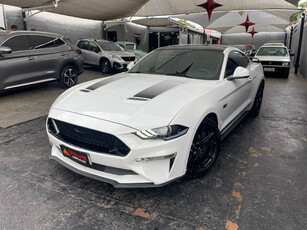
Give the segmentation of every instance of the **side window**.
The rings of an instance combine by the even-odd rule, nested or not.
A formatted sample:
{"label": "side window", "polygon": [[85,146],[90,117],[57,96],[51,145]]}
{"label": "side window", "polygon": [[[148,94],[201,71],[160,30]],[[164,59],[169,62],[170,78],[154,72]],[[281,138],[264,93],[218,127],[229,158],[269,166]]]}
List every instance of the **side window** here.
{"label": "side window", "polygon": [[31,49],[38,49],[53,48],[58,47],[64,44],[65,44],[60,38],[50,37],[38,35],[31,35],[30,38],[30,45]]}
{"label": "side window", "polygon": [[229,58],[227,63],[225,77],[226,78],[229,76],[233,75],[233,74],[235,70],[238,66],[231,58]]}
{"label": "side window", "polygon": [[89,45],[89,50],[93,52],[97,52],[96,53],[100,52],[100,47],[99,49],[98,45],[93,42],[90,42]]}
{"label": "side window", "polygon": [[3,42],[2,46],[6,46],[12,49],[13,53],[15,51],[20,51],[29,50],[30,48],[29,40],[29,36],[27,35],[19,35],[21,36],[16,36],[11,38],[4,43]]}
{"label": "side window", "polygon": [[248,57],[245,55],[237,51],[234,51],[229,54],[229,58],[227,63],[225,77],[226,78],[229,76],[233,75],[234,72],[237,67],[240,66],[245,68],[249,65],[250,61]]}
{"label": "side window", "polygon": [[80,49],[89,50],[88,46],[89,44],[89,42],[85,41],[79,41],[77,45]]}
{"label": "side window", "polygon": [[235,51],[230,53],[229,58],[233,60],[237,65],[245,68],[248,66],[249,62],[249,61],[244,54],[243,54],[239,52]]}

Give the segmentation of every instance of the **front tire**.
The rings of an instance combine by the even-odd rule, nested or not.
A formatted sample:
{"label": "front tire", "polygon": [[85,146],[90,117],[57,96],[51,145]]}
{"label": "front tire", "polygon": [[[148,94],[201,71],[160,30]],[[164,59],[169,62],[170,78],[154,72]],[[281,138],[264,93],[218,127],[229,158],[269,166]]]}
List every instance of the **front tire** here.
{"label": "front tire", "polygon": [[78,76],[77,71],[75,67],[71,65],[66,65],[62,70],[60,74],[60,78],[59,78],[58,82],[62,88],[68,88],[72,87],[76,85],[78,81]]}
{"label": "front tire", "polygon": [[212,166],[215,162],[219,154],[221,142],[220,132],[219,131],[216,124],[210,119],[206,118],[202,123],[196,132],[191,148],[188,160],[187,167],[187,176],[191,178],[197,178],[203,176]]}
{"label": "front tire", "polygon": [[101,71],[103,74],[107,74],[110,73],[111,69],[111,65],[109,60],[105,59],[102,59],[100,63],[100,67]]}
{"label": "front tire", "polygon": [[261,109],[263,97],[264,85],[264,83],[262,82],[259,87],[257,91],[256,98],[255,96],[254,102],[252,108],[250,112],[250,115],[253,117],[257,117],[259,114]]}

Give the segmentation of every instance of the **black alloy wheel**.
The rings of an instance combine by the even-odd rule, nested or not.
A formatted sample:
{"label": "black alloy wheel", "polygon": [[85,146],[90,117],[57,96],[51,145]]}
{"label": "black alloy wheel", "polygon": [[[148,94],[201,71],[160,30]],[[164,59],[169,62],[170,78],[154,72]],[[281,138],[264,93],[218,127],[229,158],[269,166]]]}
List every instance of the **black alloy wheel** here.
{"label": "black alloy wheel", "polygon": [[257,93],[254,101],[253,106],[250,112],[250,115],[253,117],[257,117],[259,115],[261,108],[263,99],[264,83],[261,83],[257,91]]}
{"label": "black alloy wheel", "polygon": [[198,129],[195,135],[190,152],[188,161],[187,166],[187,176],[193,178],[197,178],[204,175],[211,167],[215,162],[218,156],[220,149],[221,140],[219,131],[216,124],[210,119],[206,118],[202,123]]}
{"label": "black alloy wheel", "polygon": [[111,65],[109,61],[106,59],[102,59],[100,65],[101,72],[104,74],[108,74],[109,73],[111,69]]}
{"label": "black alloy wheel", "polygon": [[61,73],[60,78],[58,81],[61,87],[65,88],[69,88],[76,85],[78,80],[78,76],[75,67],[68,65],[63,68]]}

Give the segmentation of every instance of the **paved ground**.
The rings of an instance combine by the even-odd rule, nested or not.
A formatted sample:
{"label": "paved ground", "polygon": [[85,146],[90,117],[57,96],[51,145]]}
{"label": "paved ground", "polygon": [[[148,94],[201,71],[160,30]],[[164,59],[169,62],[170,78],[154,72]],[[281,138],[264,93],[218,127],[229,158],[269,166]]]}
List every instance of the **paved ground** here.
{"label": "paved ground", "polygon": [[[288,79],[268,78],[264,98],[263,110],[257,119],[246,118],[223,142],[220,156],[216,164],[206,176],[200,179],[192,180],[183,179],[161,188],[149,189],[116,189],[111,186],[73,173],[54,161],[48,160],[50,148],[45,131],[45,117],[40,118],[4,129],[0,130],[0,229],[147,229],[223,229],[234,230],[238,229],[257,230],[298,230],[307,228],[307,188],[306,184],[307,166],[307,81],[299,77],[293,75]],[[19,114],[22,110],[14,111],[15,107],[9,100],[21,101],[24,96],[34,92],[20,91],[0,98],[0,113],[6,122],[13,118],[6,113]],[[50,88],[55,98],[59,92],[52,86],[34,89],[37,96],[23,103],[25,110],[30,107],[34,112],[40,104],[35,104]],[[11,103],[10,111],[2,107]],[[33,118],[46,113],[41,113],[33,114]],[[92,70],[85,73],[95,75]],[[48,103],[52,101],[50,96]]]}
{"label": "paved ground", "polygon": [[[57,97],[66,90],[59,87],[58,83],[55,81],[16,90],[0,94],[0,129],[5,128],[31,120],[47,115],[50,107]],[[79,77],[79,83],[107,76],[100,74],[98,70],[92,67],[87,67],[85,73]]]}

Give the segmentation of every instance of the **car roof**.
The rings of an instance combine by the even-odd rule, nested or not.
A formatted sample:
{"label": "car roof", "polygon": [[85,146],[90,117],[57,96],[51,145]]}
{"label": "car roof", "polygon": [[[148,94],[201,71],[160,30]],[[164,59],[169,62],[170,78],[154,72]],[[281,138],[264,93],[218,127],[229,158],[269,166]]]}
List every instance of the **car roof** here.
{"label": "car roof", "polygon": [[228,48],[229,48],[229,46],[221,45],[208,45],[190,44],[187,45],[185,44],[181,45],[174,45],[158,48],[157,50],[177,49],[180,50],[180,49],[185,50],[185,49],[200,50],[198,49],[211,50],[223,51]]}
{"label": "car roof", "polygon": [[263,46],[286,46],[282,43],[264,43]]}
{"label": "car roof", "polygon": [[48,35],[60,37],[64,37],[63,36],[55,33],[46,32],[42,31],[29,31],[22,30],[18,31],[2,31],[1,30],[0,35],[4,34],[5,35]]}
{"label": "car roof", "polygon": [[101,39],[87,38],[83,38],[78,41],[93,41],[98,42],[96,41],[105,42],[112,42],[107,40]]}
{"label": "car roof", "polygon": [[131,44],[135,45],[135,43],[131,42],[117,41],[119,42],[115,42],[115,43],[122,44]]}

